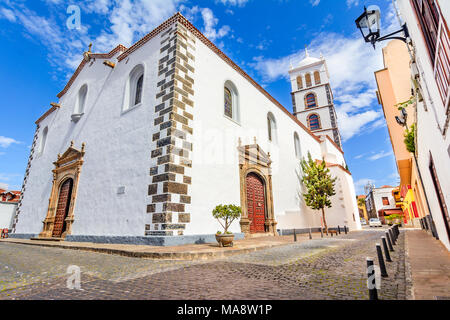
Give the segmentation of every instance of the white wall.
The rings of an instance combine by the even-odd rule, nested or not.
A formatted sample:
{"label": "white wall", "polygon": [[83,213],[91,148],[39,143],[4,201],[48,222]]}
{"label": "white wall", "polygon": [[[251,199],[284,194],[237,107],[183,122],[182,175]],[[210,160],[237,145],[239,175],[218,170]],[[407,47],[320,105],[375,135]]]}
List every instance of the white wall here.
{"label": "white wall", "polygon": [[[277,228],[302,228],[311,225],[320,226],[320,216],[308,210],[298,196],[299,184],[296,173],[299,169],[299,160],[295,158],[294,139],[294,132],[298,132],[303,156],[309,151],[314,159],[322,159],[322,146],[284,112],[270,101],[247,80],[239,74],[202,43],[197,41],[196,53],[194,122],[192,184],[190,191],[192,198],[192,205],[185,210],[191,213],[191,222],[187,227],[185,234],[206,233],[216,232],[221,226],[211,218],[211,210],[218,204],[240,204],[240,194],[238,156],[237,149],[239,136],[243,145],[253,144],[254,137],[265,152],[270,152],[272,161],[273,174],[272,178],[273,184],[274,210],[278,224]],[[238,90],[240,103],[240,123],[233,122],[223,115],[223,87],[226,80],[232,81]],[[274,114],[277,124],[278,143],[272,143],[268,141],[266,114],[270,111]],[[340,165],[343,161],[343,155],[338,151],[336,157]],[[237,221],[232,228],[233,233],[241,230]]]}
{"label": "white wall", "polygon": [[5,229],[3,228],[11,229],[12,227],[13,219],[16,211],[17,205],[17,203],[12,203],[0,202],[0,229]]}
{"label": "white wall", "polygon": [[[16,230],[17,233],[38,233],[42,231],[42,222],[46,217],[52,182],[53,162],[57,160],[57,154],[65,151],[74,139],[76,149],[81,147],[82,142],[86,142],[86,152],[80,178],[78,193],[74,211],[73,235],[144,235],[145,224],[151,222],[149,216],[146,212],[147,191],[149,183],[151,129],[153,109],[155,105],[157,64],[160,46],[157,36],[112,69],[104,65],[102,59],[98,59],[91,65],[87,64],[64,96],[60,100],[61,108],[54,112],[40,123],[40,140],[45,126],[49,127],[47,143],[43,154],[35,156],[32,162]],[[126,81],[131,70],[141,62],[145,67],[144,89],[141,105],[124,113],[122,111]],[[78,123],[71,122],[71,115],[74,109],[78,90],[85,83],[89,84],[84,114]],[[121,186],[125,186],[125,194],[117,194],[117,189]]]}
{"label": "white wall", "polygon": [[[407,23],[410,34],[417,51],[417,61],[419,65],[422,89],[425,103],[419,102],[417,108],[417,134],[418,162],[422,177],[425,190],[439,237],[443,244],[450,250],[450,241],[445,227],[443,215],[439,205],[437,196],[433,182],[429,170],[430,152],[432,155],[441,187],[448,208],[450,204],[450,165],[450,156],[449,152],[450,144],[450,135],[443,136],[438,127],[443,128],[446,117],[443,103],[440,97],[434,76],[433,67],[426,48],[421,30],[418,27],[418,22],[412,7],[408,0],[398,0],[398,4],[402,19]],[[450,21],[449,1],[441,0],[439,4],[446,20],[448,25]]]}

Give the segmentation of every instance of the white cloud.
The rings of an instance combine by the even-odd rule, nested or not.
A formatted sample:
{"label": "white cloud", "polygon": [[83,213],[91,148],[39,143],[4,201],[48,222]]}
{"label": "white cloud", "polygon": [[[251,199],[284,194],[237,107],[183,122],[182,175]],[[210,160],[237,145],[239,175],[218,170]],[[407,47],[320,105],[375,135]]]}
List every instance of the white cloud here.
{"label": "white cloud", "polygon": [[20,190],[20,181],[23,179],[23,175],[17,174],[13,174],[1,173],[0,171],[0,188],[8,190],[14,189],[12,190]]}
{"label": "white cloud", "polygon": [[0,136],[0,147],[6,148],[13,144],[20,144],[20,142],[12,138],[4,137],[5,136]]}
{"label": "white cloud", "polygon": [[239,6],[241,7],[245,5],[249,0],[216,0],[216,3],[221,3],[225,5],[235,6]]}
{"label": "white cloud", "polygon": [[[383,60],[380,46],[375,50],[368,44],[364,42],[360,34],[355,30],[354,34],[348,36],[340,34],[323,32],[316,35],[312,43],[307,47],[311,56],[319,57],[322,53],[325,57],[330,75],[330,80],[334,95],[339,126],[343,141],[363,133],[369,133],[385,125],[383,114],[373,107],[377,104],[376,93],[376,83],[373,72],[383,68]],[[262,82],[269,83],[283,78],[288,80],[288,72],[291,62],[294,67],[304,58],[304,50],[302,49],[287,56],[277,58],[258,56],[253,58],[253,63],[249,64],[262,76]],[[386,13],[386,17],[382,24],[384,32],[390,32],[399,27],[393,6],[391,4]],[[356,1],[351,1],[351,5],[357,5]]]}
{"label": "white cloud", "polygon": [[[15,22],[23,26],[30,38],[48,47],[48,60],[52,65],[59,78],[61,73],[73,71],[81,61],[83,51],[87,50],[89,43],[94,43],[93,52],[108,52],[119,44],[129,46],[152,30],[176,12],[178,5],[185,0],[139,0],[135,1],[125,0],[121,1],[103,0],[88,0],[73,3],[80,6],[82,15],[81,22],[81,30],[67,30],[64,19],[65,15],[55,17],[51,15],[44,17],[31,10],[22,2],[14,3],[10,1],[5,4],[8,8],[0,11],[0,19],[4,18],[10,20],[15,16]],[[87,33],[90,28],[82,14],[91,14],[96,13],[105,23],[103,30],[97,34]],[[47,4],[56,7],[56,9],[65,13],[67,3],[59,0],[46,0]]]}
{"label": "white cloud", "polygon": [[5,8],[1,8],[0,11],[0,17],[2,16],[11,22],[15,22],[16,21],[16,17],[13,11]]}
{"label": "white cloud", "polygon": [[374,184],[376,181],[373,179],[366,178],[362,178],[354,182],[354,183],[356,194],[360,195],[361,194],[365,194],[364,190],[364,186],[368,184],[369,183]]}
{"label": "white cloud", "polygon": [[392,151],[384,152],[386,151],[382,151],[380,152],[375,154],[369,157],[368,156],[368,160],[373,161],[377,160],[387,157],[394,155]]}
{"label": "white cloud", "polygon": [[222,26],[219,30],[216,29],[217,23],[218,25],[218,20],[214,15],[211,9],[207,8],[202,8],[201,13],[204,23],[204,30],[203,32],[206,37],[212,41],[221,38],[225,36],[229,33],[231,29],[230,27],[226,25]]}
{"label": "white cloud", "polygon": [[359,0],[347,0],[346,3],[349,8],[353,6],[358,6],[359,4]]}
{"label": "white cloud", "polygon": [[[326,59],[331,79],[330,80],[334,93],[337,115],[342,138],[345,141],[362,132],[369,124],[382,118],[382,113],[371,108],[376,101],[376,86],[373,72],[382,68],[382,60],[380,51],[375,51],[356,35],[349,37],[334,33],[320,33],[308,48],[310,55],[318,57],[323,54]],[[262,76],[264,82],[271,82],[283,78],[287,79],[290,62],[295,66],[304,58],[304,51],[300,50],[294,54],[276,59],[258,57],[254,58],[253,66]]]}
{"label": "white cloud", "polygon": [[318,5],[319,5],[319,4],[321,0],[310,0],[311,5],[314,7]]}
{"label": "white cloud", "polygon": [[209,40],[214,41],[224,37],[231,32],[231,28],[227,25],[222,26],[221,28],[217,29],[217,26],[219,21],[214,15],[213,11],[208,8],[200,8],[197,6],[191,7],[187,7],[183,5],[180,5],[180,10],[187,19],[191,21],[195,21],[198,14],[200,13],[203,23],[204,27],[201,31]]}

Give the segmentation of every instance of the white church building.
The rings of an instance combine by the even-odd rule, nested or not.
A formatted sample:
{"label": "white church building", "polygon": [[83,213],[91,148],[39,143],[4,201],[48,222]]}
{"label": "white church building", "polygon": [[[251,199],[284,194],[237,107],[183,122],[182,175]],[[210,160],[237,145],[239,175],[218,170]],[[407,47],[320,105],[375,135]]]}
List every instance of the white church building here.
{"label": "white church building", "polygon": [[214,241],[214,234],[221,228],[210,212],[219,204],[235,204],[242,207],[242,217],[230,227],[238,238],[260,235],[276,235],[293,229],[320,228],[322,213],[307,208],[301,196],[303,189],[299,181],[300,159],[310,153],[316,161],[325,161],[336,181],[336,194],[332,199],[333,207],[325,209],[328,227],[346,226],[353,230],[361,229],[352,177],[346,166],[334,108],[326,61],[307,56],[299,65],[287,70],[291,77],[294,115],[287,110],[181,15],[177,13],[128,49],[120,44],[108,54],[85,52],[83,60],[63,90],[57,95],[59,99],[38,121],[22,189],[22,195],[14,222],[12,237],[164,245]]}

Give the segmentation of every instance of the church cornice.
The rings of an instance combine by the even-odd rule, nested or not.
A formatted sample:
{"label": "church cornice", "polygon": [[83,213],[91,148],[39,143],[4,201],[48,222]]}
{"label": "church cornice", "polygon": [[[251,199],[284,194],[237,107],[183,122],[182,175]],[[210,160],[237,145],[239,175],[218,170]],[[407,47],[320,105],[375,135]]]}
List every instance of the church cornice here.
{"label": "church cornice", "polygon": [[334,104],[328,104],[330,105],[321,106],[313,108],[308,108],[302,111],[298,111],[293,114],[300,114],[310,112],[312,111],[321,109],[326,108],[333,107],[334,109]]}
{"label": "church cornice", "polygon": [[[344,156],[344,152],[340,146],[327,135],[326,134],[326,138],[341,152]],[[337,129],[338,131],[338,128],[334,128]]]}
{"label": "church cornice", "polygon": [[304,70],[308,69],[315,66],[318,66],[322,65],[325,61],[323,58],[322,60],[315,62],[311,64],[294,68],[289,70],[289,73],[293,73]]}
{"label": "church cornice", "polygon": [[304,88],[299,90],[294,91],[290,92],[293,94],[298,93],[305,91],[308,91],[316,88],[320,88],[319,87],[328,85],[330,83],[323,83],[319,84],[312,86]]}
{"label": "church cornice", "polygon": [[[108,53],[91,53],[90,52],[89,57],[95,59],[108,59],[112,58],[115,54],[121,51],[126,51],[127,49],[126,47],[120,44],[117,46],[112,50]],[[86,64],[87,63],[85,59],[83,59],[74,73],[64,88],[60,93],[58,93],[57,97],[60,98],[67,92],[83,68]]]}

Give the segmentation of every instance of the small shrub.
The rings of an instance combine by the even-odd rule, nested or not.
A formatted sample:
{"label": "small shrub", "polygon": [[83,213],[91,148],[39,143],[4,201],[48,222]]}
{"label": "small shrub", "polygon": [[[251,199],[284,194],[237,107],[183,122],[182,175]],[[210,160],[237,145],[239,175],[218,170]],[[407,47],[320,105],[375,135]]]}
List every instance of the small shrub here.
{"label": "small shrub", "polygon": [[[233,221],[239,218],[241,214],[241,209],[239,206],[231,205],[217,205],[212,212],[213,217],[217,219],[220,224],[224,229],[224,234],[233,234],[227,230],[231,225]],[[218,232],[217,234],[222,234]]]}

